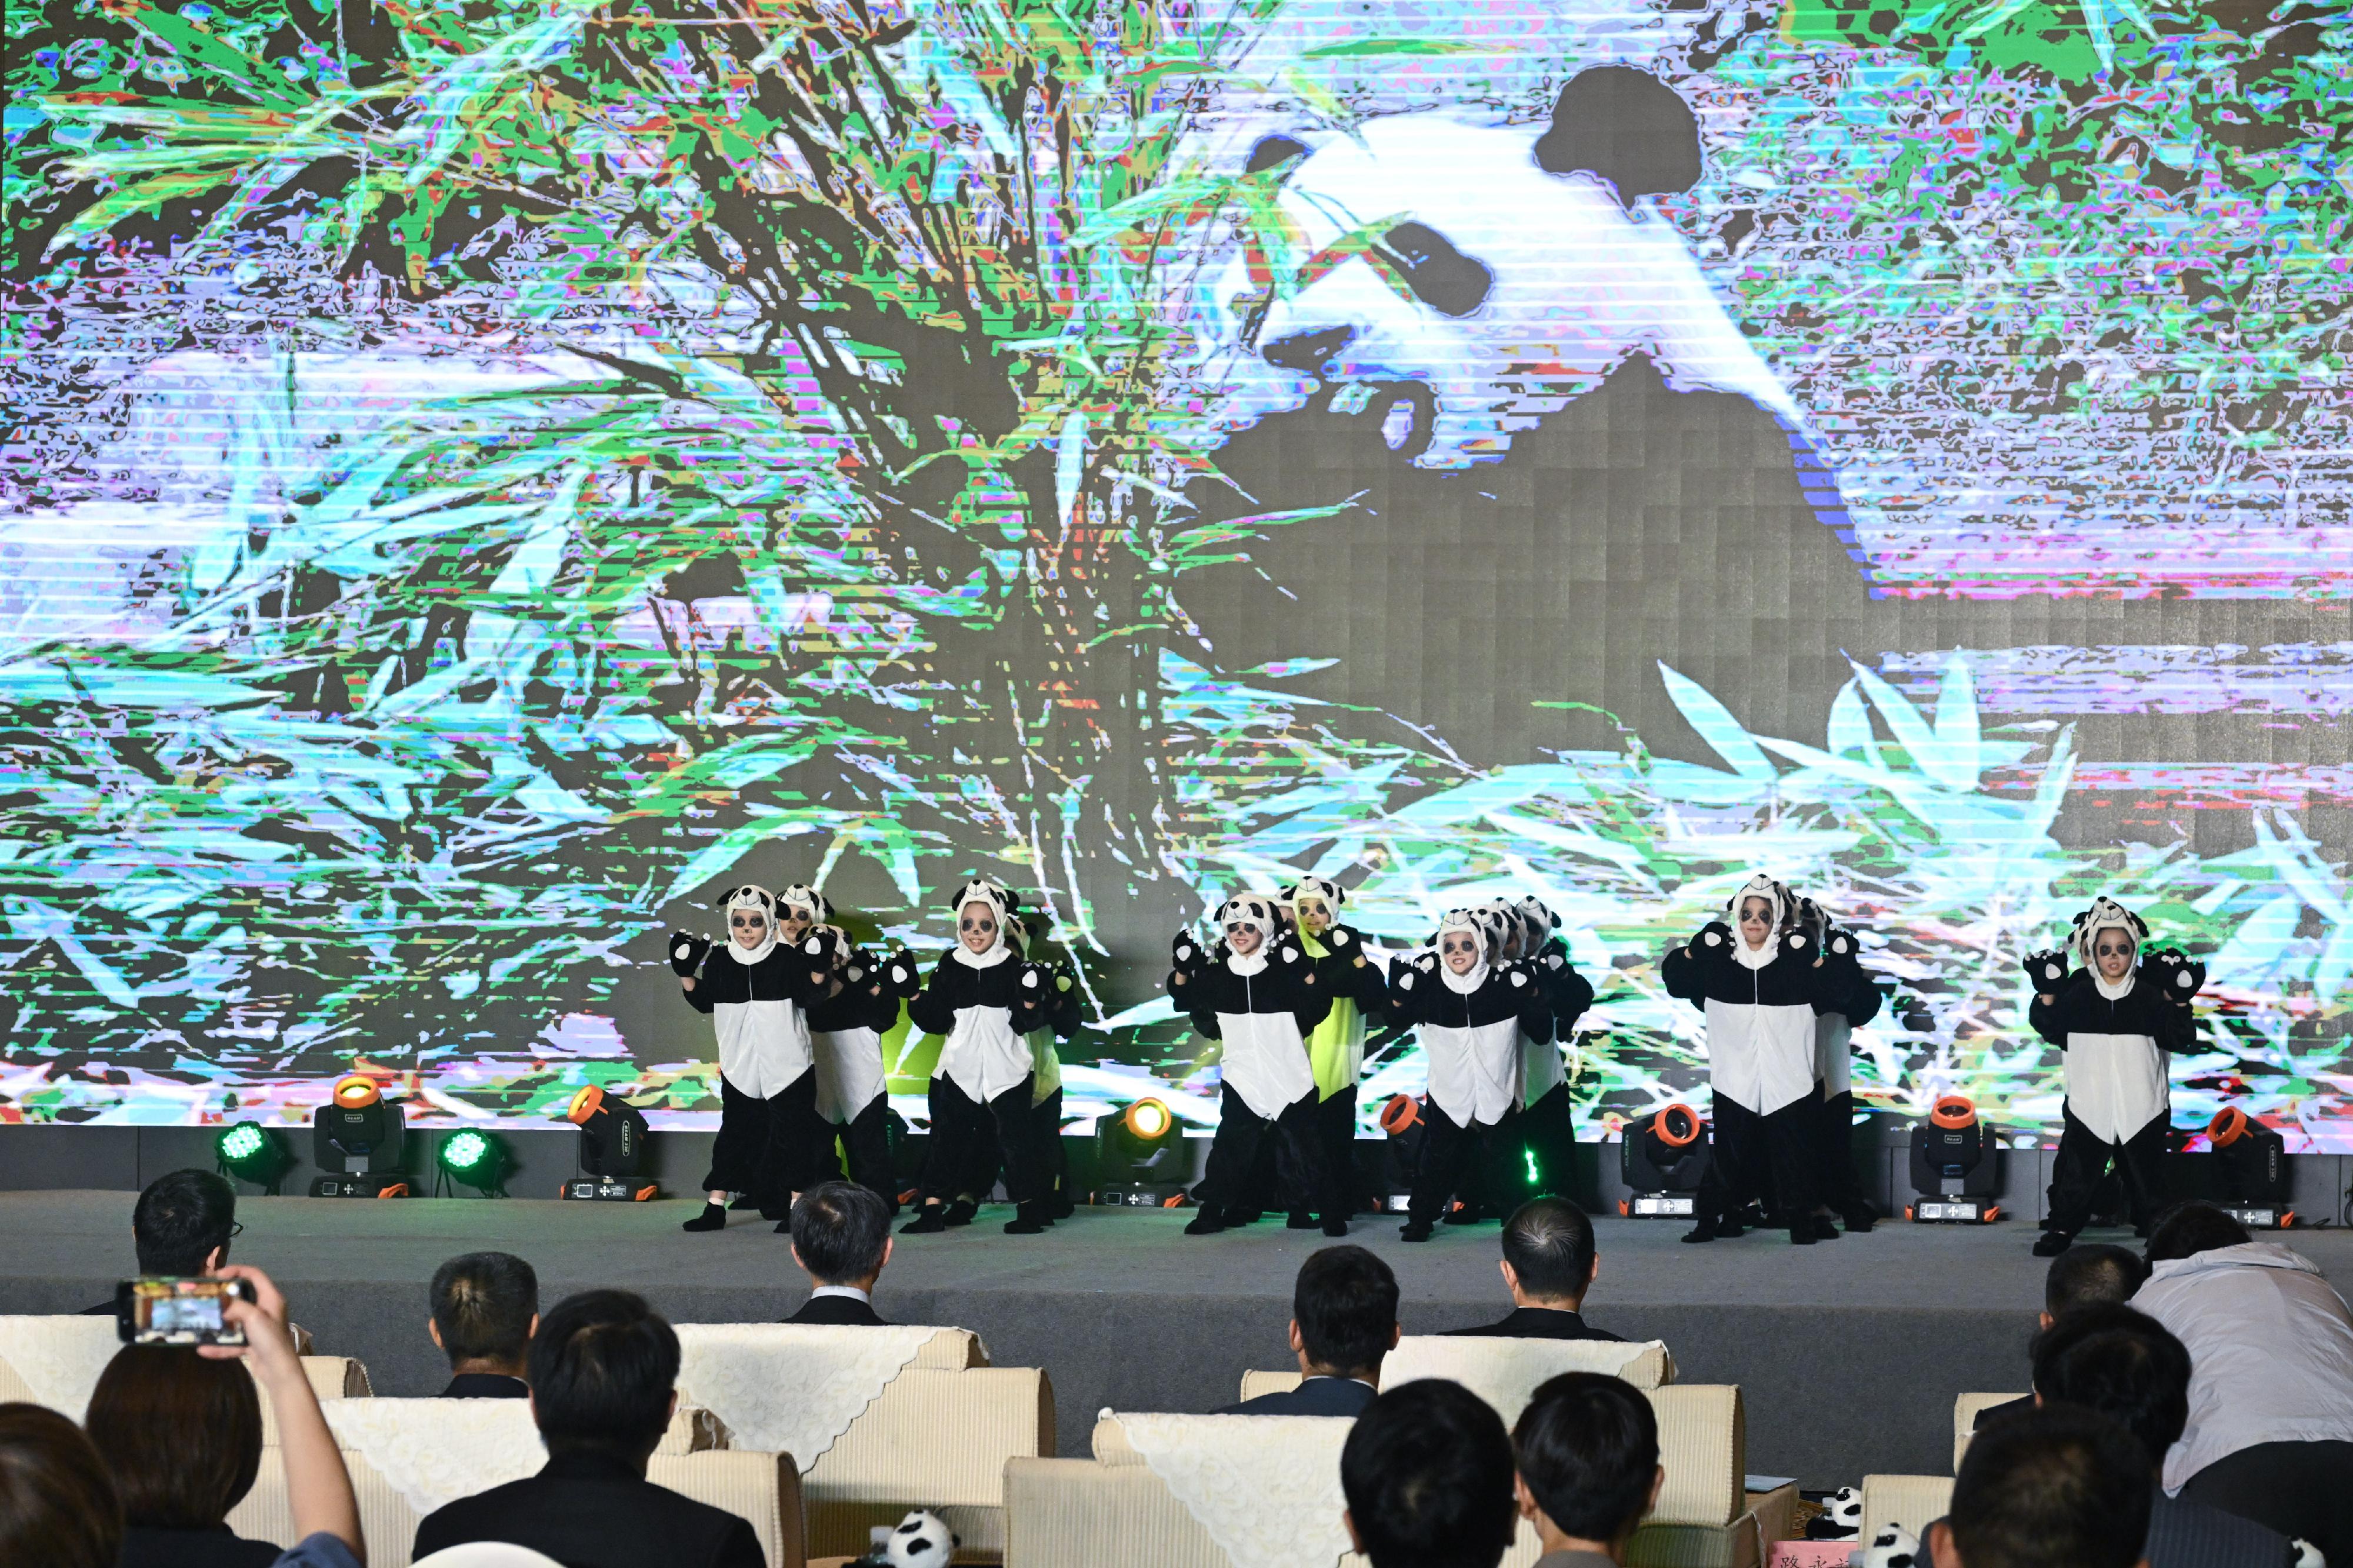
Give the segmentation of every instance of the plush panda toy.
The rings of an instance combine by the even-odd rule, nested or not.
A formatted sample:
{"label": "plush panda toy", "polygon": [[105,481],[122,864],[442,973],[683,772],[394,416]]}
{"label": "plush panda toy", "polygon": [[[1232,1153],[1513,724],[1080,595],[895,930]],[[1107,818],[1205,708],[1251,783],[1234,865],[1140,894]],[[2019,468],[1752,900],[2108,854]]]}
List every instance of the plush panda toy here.
{"label": "plush panda toy", "polygon": [[1927,1568],[1928,1559],[1918,1540],[1899,1525],[1888,1525],[1878,1531],[1861,1555],[1861,1568]]}
{"label": "plush panda toy", "polygon": [[1807,1536],[1814,1540],[1837,1540],[1851,1539],[1858,1534],[1862,1515],[1862,1498],[1859,1488],[1846,1487],[1833,1492],[1824,1500],[1822,1512],[1808,1523]]}
{"label": "plush panda toy", "polygon": [[873,1526],[871,1532],[872,1544],[869,1552],[855,1562],[851,1568],[947,1568],[959,1539],[936,1514],[923,1510],[910,1511],[897,1526]]}

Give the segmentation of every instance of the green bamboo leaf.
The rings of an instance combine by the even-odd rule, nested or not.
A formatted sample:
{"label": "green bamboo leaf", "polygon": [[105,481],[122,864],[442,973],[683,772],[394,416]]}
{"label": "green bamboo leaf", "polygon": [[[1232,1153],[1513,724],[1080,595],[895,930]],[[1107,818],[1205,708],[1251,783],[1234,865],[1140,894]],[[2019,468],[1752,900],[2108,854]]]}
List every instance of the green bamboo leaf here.
{"label": "green bamboo leaf", "polygon": [[198,195],[233,180],[237,171],[232,166],[164,174],[109,193],[61,227],[45,249],[45,256],[101,233],[125,218],[176,200]]}
{"label": "green bamboo leaf", "polygon": [[1744,779],[1755,783],[1767,783],[1778,776],[1770,760],[1724,705],[1700,685],[1660,661],[1658,666],[1672,700],[1694,730]]}

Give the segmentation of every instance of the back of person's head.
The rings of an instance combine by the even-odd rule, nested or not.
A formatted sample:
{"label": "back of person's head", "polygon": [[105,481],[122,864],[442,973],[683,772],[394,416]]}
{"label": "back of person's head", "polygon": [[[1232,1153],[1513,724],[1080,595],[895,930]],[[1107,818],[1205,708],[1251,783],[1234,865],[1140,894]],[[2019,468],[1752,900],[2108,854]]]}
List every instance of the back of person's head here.
{"label": "back of person's head", "polygon": [[889,1239],[890,1215],[882,1197],[863,1185],[831,1180],[808,1188],[791,1207],[792,1246],[805,1269],[823,1285],[856,1284],[872,1278],[881,1269]]}
{"label": "back of person's head", "polygon": [[2126,1305],[2090,1308],[2062,1318],[2037,1338],[2033,1349],[2033,1387],[2044,1401],[2090,1409],[2116,1420],[2136,1436],[2154,1468],[2181,1436],[2188,1422],[2191,1357],[2180,1341],[2155,1320]]}
{"label": "back of person's head", "polygon": [[217,1528],[255,1483],[263,1452],[263,1426],[256,1384],[247,1368],[237,1361],[203,1359],[193,1347],[127,1346],[115,1354],[95,1386],[84,1421],[88,1434],[112,1475],[125,1521],[129,1526],[173,1530],[208,1530]]}
{"label": "back of person's head", "polygon": [[1583,1540],[1614,1543],[1627,1538],[1650,1508],[1658,1478],[1659,1454],[1656,1416],[1648,1398],[1621,1379],[1601,1373],[1571,1373],[1556,1376],[1537,1386],[1512,1433],[1518,1473],[1534,1502],[1564,1535]]}
{"label": "back of person's head", "polygon": [[668,1424],[681,1362],[680,1342],[670,1325],[639,1296],[625,1291],[600,1289],[566,1297],[545,1315],[531,1343],[528,1366],[537,1424],[549,1453],[586,1451],[607,1454],[641,1466],[659,1443]]}
{"label": "back of person's head", "polygon": [[519,1367],[523,1363],[538,1308],[538,1286],[534,1268],[527,1261],[505,1252],[485,1251],[453,1257],[437,1269],[430,1285],[431,1316],[443,1350],[453,1367],[462,1363],[490,1362],[502,1367]]}
{"label": "back of person's head", "polygon": [[1302,1266],[1295,1280],[1293,1313],[1303,1349],[1313,1365],[1343,1374],[1366,1374],[1377,1371],[1396,1339],[1399,1290],[1388,1264],[1360,1246],[1341,1246],[1316,1250]]}
{"label": "back of person's head", "polygon": [[55,1568],[115,1568],[124,1528],[121,1510],[104,1462],[82,1431],[62,1415],[34,1404],[0,1404],[0,1563]]}
{"label": "back of person's head", "polygon": [[2241,1223],[2218,1205],[2194,1199],[2176,1205],[2159,1218],[2146,1247],[2148,1264],[2185,1258],[2202,1252],[2249,1243],[2253,1237]]}
{"label": "back of person's head", "polygon": [[2147,1268],[2141,1258],[2124,1247],[2105,1244],[2081,1244],[2071,1247],[2052,1259],[2045,1277],[2044,1310],[2055,1319],[2085,1308],[2121,1303],[2129,1300],[2147,1279]]}
{"label": "back of person's head", "polygon": [[2154,1473],[2142,1446],[2114,1419],[2076,1406],[2050,1405],[1989,1426],[1972,1437],[1957,1478],[1948,1519],[1954,1546],[1965,1568],[2131,1568],[2142,1560],[2154,1489]]}
{"label": "back of person's head", "polygon": [[1560,1197],[1539,1197],[1522,1205],[1506,1220],[1502,1236],[1503,1252],[1525,1296],[1538,1300],[1561,1300],[1580,1302],[1592,1279],[1596,1257],[1595,1235],[1589,1217],[1575,1204]]}
{"label": "back of person's head", "polygon": [[1382,1393],[1356,1417],[1344,1446],[1341,1462],[1342,1484],[1352,1526],[1374,1568],[1493,1568],[1512,1543],[1516,1527],[1512,1444],[1500,1418],[1487,1403],[1452,1381],[1431,1379],[1412,1382]]}
{"label": "back of person's head", "polygon": [[214,1249],[221,1249],[225,1260],[235,1225],[236,1193],[227,1181],[214,1173],[185,1168],[157,1178],[142,1192],[133,1211],[133,1232],[139,1270],[143,1275],[194,1276],[202,1274]]}

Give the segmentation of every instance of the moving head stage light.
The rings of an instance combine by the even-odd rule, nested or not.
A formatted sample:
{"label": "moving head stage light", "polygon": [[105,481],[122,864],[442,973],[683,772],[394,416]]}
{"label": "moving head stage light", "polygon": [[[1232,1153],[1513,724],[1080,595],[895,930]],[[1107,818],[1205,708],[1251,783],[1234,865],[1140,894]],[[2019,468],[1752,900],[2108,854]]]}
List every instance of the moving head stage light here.
{"label": "moving head stage light", "polygon": [[565,1117],[581,1130],[576,1157],[582,1173],[564,1184],[561,1195],[566,1199],[646,1202],[658,1195],[654,1182],[637,1179],[646,1156],[649,1127],[641,1111],[618,1097],[608,1097],[596,1085],[581,1088],[570,1103]]}
{"label": "moving head stage light", "polygon": [[409,1194],[409,1185],[400,1168],[405,1139],[405,1119],[399,1103],[383,1100],[380,1087],[370,1078],[354,1074],[337,1081],[329,1102],[313,1115],[313,1163],[322,1173],[311,1184],[311,1196],[399,1198]]}
{"label": "moving head stage light", "polygon": [[2290,1179],[2282,1134],[2234,1106],[2226,1106],[2213,1118],[2207,1131],[2211,1151],[2207,1163],[2209,1190],[2204,1194],[2250,1229],[2291,1228],[2296,1218],[2289,1205]]}
{"label": "moving head stage light", "polygon": [[1995,1129],[1979,1121],[1971,1100],[1963,1096],[1949,1094],[1938,1098],[1927,1121],[1914,1126],[1910,1152],[1910,1178],[1918,1197],[1905,1209],[1907,1220],[1935,1223],[1986,1224],[2000,1217],[2000,1147]]}
{"label": "moving head stage light", "polygon": [[1159,1099],[1147,1097],[1130,1103],[1114,1115],[1096,1119],[1097,1189],[1092,1202],[1109,1206],[1168,1207],[1180,1203],[1187,1191],[1190,1159],[1174,1112]]}
{"label": "moving head stage light", "polygon": [[1410,1094],[1393,1094],[1377,1116],[1377,1124],[1384,1135],[1381,1152],[1377,1203],[1386,1212],[1409,1213],[1410,1190],[1427,1127],[1421,1117],[1419,1101]]}
{"label": "moving head stage light", "polygon": [[283,1176],[295,1162],[295,1156],[277,1134],[251,1121],[241,1121],[223,1130],[216,1138],[216,1166],[223,1175],[261,1185],[268,1195],[279,1195]]}
{"label": "moving head stage light", "polygon": [[1707,1125],[1694,1108],[1677,1101],[1627,1127],[1620,1141],[1621,1177],[1632,1195],[1620,1204],[1620,1215],[1630,1217],[1694,1217],[1696,1213],[1696,1196],[1711,1154]]}

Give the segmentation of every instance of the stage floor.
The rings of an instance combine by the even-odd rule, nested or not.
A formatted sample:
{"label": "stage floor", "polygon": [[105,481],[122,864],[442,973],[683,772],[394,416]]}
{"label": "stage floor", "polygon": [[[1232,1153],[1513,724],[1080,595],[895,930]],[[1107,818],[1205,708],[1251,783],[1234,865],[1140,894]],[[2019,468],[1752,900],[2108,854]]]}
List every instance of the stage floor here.
{"label": "stage floor", "polygon": [[[1886,1224],[1868,1235],[1799,1249],[1773,1232],[1695,1247],[1678,1244],[1680,1223],[1599,1221],[1600,1277],[1586,1308],[1588,1321],[1631,1339],[1664,1339],[1687,1381],[1743,1386],[1751,1473],[1797,1476],[1810,1488],[1856,1482],[1865,1472],[1948,1472],[1952,1400],[1959,1391],[2021,1389],[2045,1265],[2030,1255],[2033,1227],[2007,1222],[1981,1229]],[[992,1205],[971,1228],[901,1240],[878,1292],[878,1309],[892,1321],[964,1325],[980,1332],[997,1364],[1045,1366],[1056,1389],[1060,1450],[1082,1454],[1100,1407],[1204,1411],[1232,1400],[1242,1370],[1292,1364],[1284,1342],[1294,1269],[1323,1237],[1283,1230],[1279,1217],[1213,1238],[1182,1237],[1183,1213],[1085,1209],[1042,1237],[1001,1235],[1010,1207]],[[243,1198],[236,1258],[270,1271],[323,1351],[360,1356],[384,1394],[429,1394],[447,1376],[426,1334],[427,1279],[440,1261],[463,1250],[508,1249],[534,1263],[545,1302],[594,1284],[637,1289],[678,1321],[773,1321],[796,1308],[806,1290],[772,1225],[743,1215],[722,1235],[681,1234],[691,1202],[635,1205],[463,1198],[377,1202]],[[131,1265],[131,1193],[0,1193],[0,1312],[65,1312],[104,1300]],[[1499,1318],[1508,1306],[1496,1271],[1498,1226],[1443,1227],[1429,1245],[1399,1243],[1397,1221],[1358,1220],[1351,1239],[1375,1248],[1398,1272],[1406,1331],[1430,1332]],[[2353,1232],[2327,1229],[2287,1237],[2345,1289],[2353,1279]],[[2085,1236],[2130,1243],[2126,1232]]]}

